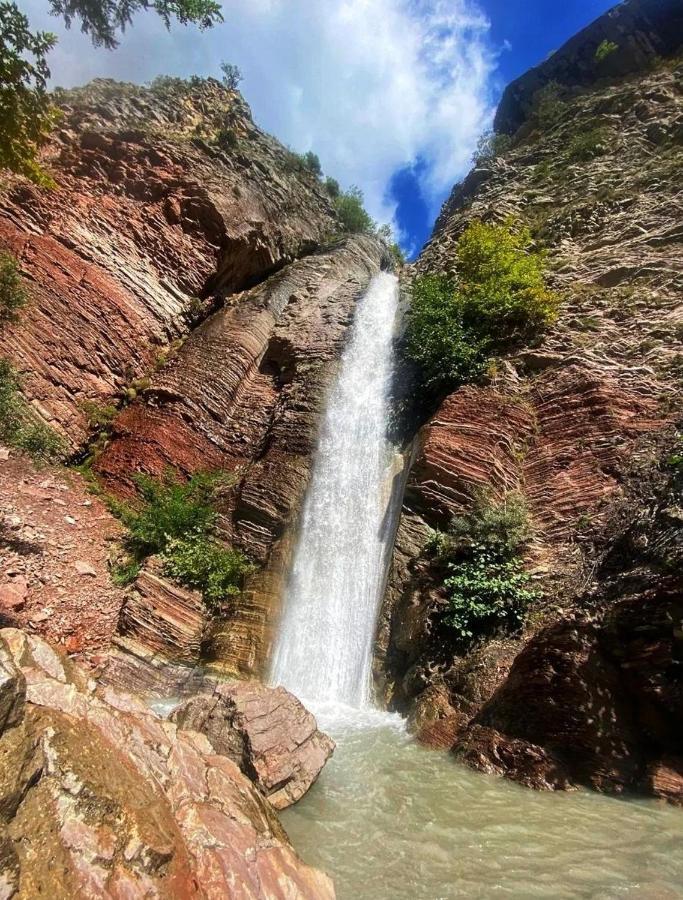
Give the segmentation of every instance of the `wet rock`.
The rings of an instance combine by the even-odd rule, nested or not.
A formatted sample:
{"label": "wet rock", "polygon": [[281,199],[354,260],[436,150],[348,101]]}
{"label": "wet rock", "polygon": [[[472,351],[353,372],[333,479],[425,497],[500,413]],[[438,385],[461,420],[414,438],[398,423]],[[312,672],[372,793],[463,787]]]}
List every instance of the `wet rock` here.
{"label": "wet rock", "polygon": [[334,749],[334,742],[317,729],[316,720],[293,695],[281,687],[273,688],[251,682],[218,683],[212,695],[198,696],[185,702],[172,713],[171,718],[180,728],[198,731],[205,735],[215,750],[235,761],[276,809],[283,809],[299,800],[315,781]]}
{"label": "wet rock", "polygon": [[304,865],[295,855],[272,809],[232,761],[216,753],[205,737],[158,718],[136,699],[108,688],[95,690],[78,668],[64,659],[59,663],[66,680],[54,679],[53,651],[36,638],[28,642],[22,633],[6,629],[0,632],[0,655],[12,677],[12,664],[28,683],[27,699],[12,720],[4,722],[0,744],[0,887],[18,898],[92,896],[102,897],[221,898],[237,896],[260,898],[332,898],[333,886],[325,875]]}

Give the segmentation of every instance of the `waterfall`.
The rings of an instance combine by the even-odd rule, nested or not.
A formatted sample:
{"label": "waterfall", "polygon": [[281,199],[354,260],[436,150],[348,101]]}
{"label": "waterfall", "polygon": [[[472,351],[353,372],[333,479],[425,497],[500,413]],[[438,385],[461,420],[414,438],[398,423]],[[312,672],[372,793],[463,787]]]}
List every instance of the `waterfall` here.
{"label": "waterfall", "polygon": [[373,644],[384,579],[386,554],[393,535],[389,507],[391,479],[395,454],[385,436],[392,365],[393,332],[398,302],[398,279],[384,272],[373,278],[358,304],[349,342],[342,357],[339,374],[328,403],[313,464],[311,480],[304,502],[292,569],[284,595],[283,615],[273,657],[271,679],[307,701],[341,703],[356,707],[369,706]]}

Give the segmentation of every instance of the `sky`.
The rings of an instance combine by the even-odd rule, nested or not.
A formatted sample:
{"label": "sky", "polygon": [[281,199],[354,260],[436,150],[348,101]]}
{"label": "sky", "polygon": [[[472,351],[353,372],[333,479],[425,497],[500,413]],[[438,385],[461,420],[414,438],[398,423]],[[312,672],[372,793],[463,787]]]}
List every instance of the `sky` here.
{"label": "sky", "polygon": [[71,87],[99,76],[144,83],[161,74],[219,76],[222,60],[238,65],[244,76],[241,88],[258,124],[297,151],[316,151],[326,172],[346,187],[357,185],[363,190],[368,211],[379,222],[390,222],[404,251],[412,258],[427,240],[435,217],[454,184],[466,174],[478,136],[490,126],[496,105],[505,84],[539,62],[575,33],[611,6],[615,0],[226,0],[223,24],[206,31],[176,25],[168,32],[154,13],[138,14],[114,51],[94,47],[76,26],[67,31],[60,19],[49,15],[47,0],[17,0],[33,28],[54,31],[60,40],[50,57],[53,86]]}

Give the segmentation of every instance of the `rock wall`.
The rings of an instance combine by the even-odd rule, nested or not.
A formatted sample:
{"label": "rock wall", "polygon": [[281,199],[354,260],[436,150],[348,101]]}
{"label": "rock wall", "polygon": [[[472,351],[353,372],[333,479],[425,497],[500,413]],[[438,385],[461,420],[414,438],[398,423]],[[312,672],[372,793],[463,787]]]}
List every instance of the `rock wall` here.
{"label": "rock wall", "polygon": [[261,567],[229,616],[213,623],[204,648],[205,656],[237,673],[255,674],[266,656],[273,621],[277,617],[280,580],[289,557],[288,529],[294,524],[307,482],[322,406],[352,319],[356,301],[374,274],[389,263],[385,250],[376,239],[356,236],[292,264],[260,286],[238,296],[197,328],[163,370],[152,377],[148,389],[114,421],[111,440],[93,467],[110,490],[124,495],[132,490],[131,474],[137,471],[159,474],[169,467],[183,474],[212,469],[235,473],[235,483],[221,500],[220,532],[228,542],[243,549]]}
{"label": "rock wall", "polygon": [[90,434],[88,405],[106,406],[125,397],[128,390],[153,370],[175,340],[187,334],[193,320],[229,294],[257,283],[288,262],[313,250],[336,226],[336,217],[318,180],[292,168],[290,152],[255,126],[243,98],[212,80],[185,83],[170,79],[150,89],[103,80],[57,95],[65,116],[46,152],[46,165],[57,183],[54,190],[41,190],[18,178],[7,179],[0,190],[0,245],[16,255],[30,287],[31,304],[18,325],[3,331],[0,352],[9,355],[24,378],[25,393],[39,414],[62,432],[73,449],[80,447]]}
{"label": "rock wall", "polygon": [[[644,728],[654,715],[642,698],[657,681],[663,696],[676,696],[680,578],[659,559],[644,560],[637,590],[628,578],[614,580],[601,566],[644,509],[664,495],[676,421],[680,416],[680,349],[683,252],[678,210],[683,134],[683,99],[680,58],[654,61],[652,48],[678,47],[679,5],[675,5],[623,3],[506,91],[499,115],[515,132],[510,149],[490,162],[481,162],[446,200],[432,238],[415,266],[417,273],[454,273],[456,241],[468,223],[516,217],[530,225],[537,243],[549,252],[550,282],[562,299],[559,320],[537,345],[500,358],[482,385],[465,387],[445,398],[418,433],[379,632],[375,668],[377,689],[389,705],[409,713],[413,729],[427,744],[456,748],[467,763],[535,786],[564,787],[580,783],[606,790],[633,788],[679,796],[680,742]],[[448,600],[423,550],[430,528],[445,527],[483,485],[500,494],[513,488],[525,494],[535,534],[525,563],[543,597],[531,609],[521,634],[499,635],[459,655],[441,618]],[[625,67],[590,76],[581,66],[616,26],[626,30],[636,10],[653,15],[646,50]],[[553,122],[542,127],[529,113],[533,91],[550,78],[565,84]],[[646,649],[636,636],[653,615],[651,644]],[[634,485],[650,483],[655,473],[659,487],[641,495]],[[670,724],[676,716],[674,701],[659,717]],[[600,698],[605,702],[604,721],[594,714]],[[630,571],[635,557],[625,556],[620,569]],[[617,653],[617,631],[625,643]]]}

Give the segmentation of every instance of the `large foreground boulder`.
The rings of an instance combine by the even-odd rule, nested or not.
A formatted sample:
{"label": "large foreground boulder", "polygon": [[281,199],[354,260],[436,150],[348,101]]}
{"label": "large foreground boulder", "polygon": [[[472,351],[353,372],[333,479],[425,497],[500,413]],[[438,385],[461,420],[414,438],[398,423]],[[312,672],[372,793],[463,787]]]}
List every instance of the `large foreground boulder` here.
{"label": "large foreground boulder", "polygon": [[211,695],[198,695],[185,702],[174,711],[171,718],[181,728],[200,732],[207,737],[215,751],[232,759],[276,809],[283,809],[299,800],[317,778],[335,746],[330,738],[318,730],[316,721],[295,696],[282,687],[272,688],[258,683],[233,681],[219,684]]}
{"label": "large foreground boulder", "polygon": [[270,806],[229,758],[217,754],[204,736],[157,717],[133,697],[98,687],[45,642],[10,628],[0,632],[0,897],[8,898],[166,898],[331,898],[334,894],[329,878],[299,861]]}

